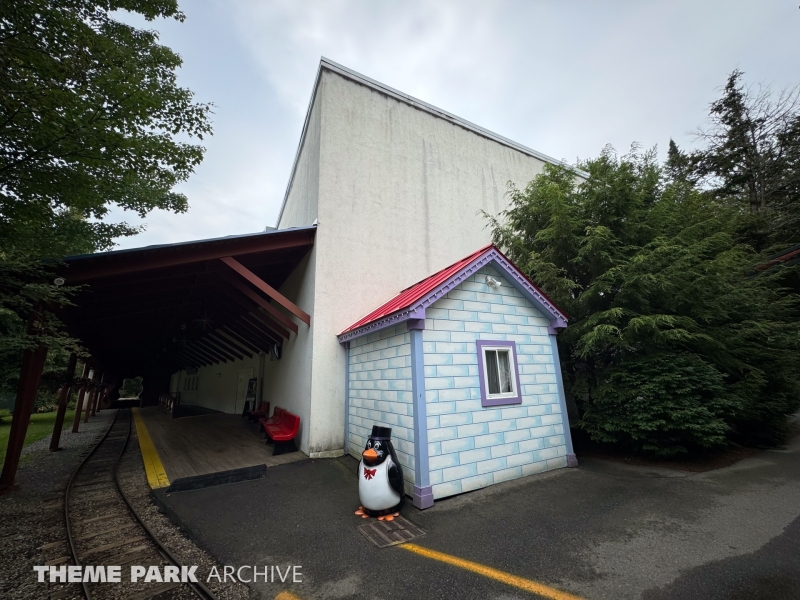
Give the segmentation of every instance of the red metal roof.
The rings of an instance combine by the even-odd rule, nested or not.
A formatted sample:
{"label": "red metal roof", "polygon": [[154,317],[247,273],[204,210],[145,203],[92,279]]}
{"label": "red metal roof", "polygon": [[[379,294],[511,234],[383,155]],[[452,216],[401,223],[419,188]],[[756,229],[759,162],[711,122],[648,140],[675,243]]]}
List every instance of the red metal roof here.
{"label": "red metal roof", "polygon": [[[396,296],[359,320],[338,334],[340,336],[389,315],[408,308],[447,282],[474,261],[478,259],[484,254],[492,250],[504,256],[500,250],[492,244],[488,244],[475,252],[438,272],[403,290]],[[546,298],[538,287],[520,272],[522,276]]]}
{"label": "red metal roof", "polygon": [[408,307],[418,300],[437,288],[482,254],[491,248],[493,244],[489,244],[479,250],[443,269],[405,289],[385,304],[377,308],[351,325],[338,335],[341,335],[386,316]]}

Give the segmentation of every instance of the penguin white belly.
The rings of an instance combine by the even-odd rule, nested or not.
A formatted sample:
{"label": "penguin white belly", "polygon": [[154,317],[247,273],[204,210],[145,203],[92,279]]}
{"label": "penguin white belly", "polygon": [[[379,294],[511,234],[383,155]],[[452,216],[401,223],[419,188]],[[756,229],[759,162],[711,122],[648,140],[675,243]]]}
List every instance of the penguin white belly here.
{"label": "penguin white belly", "polygon": [[380,511],[395,507],[400,502],[401,497],[391,486],[389,481],[388,472],[393,464],[391,457],[387,457],[384,462],[373,467],[367,467],[362,459],[359,465],[359,496],[362,505],[369,510]]}

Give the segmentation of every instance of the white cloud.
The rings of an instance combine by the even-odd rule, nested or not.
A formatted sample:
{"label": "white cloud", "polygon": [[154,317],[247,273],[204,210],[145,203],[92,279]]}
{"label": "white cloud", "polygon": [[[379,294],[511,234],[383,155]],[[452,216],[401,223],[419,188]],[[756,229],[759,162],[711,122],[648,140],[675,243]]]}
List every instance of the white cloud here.
{"label": "white cloud", "polygon": [[199,99],[216,101],[215,136],[207,143],[208,153],[196,175],[180,188],[189,196],[192,207],[187,215],[150,214],[147,233],[122,242],[125,247],[256,231],[273,224],[280,208],[319,61],[323,56],[549,155],[571,161],[596,155],[607,142],[624,151],[634,141],[664,150],[670,137],[684,145],[692,143],[688,133],[703,123],[709,102],[717,97],[728,73],[736,67],[746,71],[748,80],[772,82],[778,88],[796,83],[800,62],[794,43],[800,12],[794,2],[761,3],[720,1],[622,2],[607,3],[449,0],[390,2],[386,0],[276,0],[265,2],[195,0],[183,6],[188,18],[184,24],[158,23],[163,42],[179,51],[186,62],[179,81],[197,92]]}

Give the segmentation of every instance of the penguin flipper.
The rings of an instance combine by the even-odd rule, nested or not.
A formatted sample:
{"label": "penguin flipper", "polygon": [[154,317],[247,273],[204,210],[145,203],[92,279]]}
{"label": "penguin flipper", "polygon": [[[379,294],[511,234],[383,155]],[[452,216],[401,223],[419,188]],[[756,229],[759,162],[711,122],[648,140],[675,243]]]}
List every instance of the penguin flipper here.
{"label": "penguin flipper", "polygon": [[388,471],[388,477],[390,485],[394,491],[398,493],[402,500],[404,493],[404,484],[403,480],[402,471],[396,466],[398,465],[393,464]]}

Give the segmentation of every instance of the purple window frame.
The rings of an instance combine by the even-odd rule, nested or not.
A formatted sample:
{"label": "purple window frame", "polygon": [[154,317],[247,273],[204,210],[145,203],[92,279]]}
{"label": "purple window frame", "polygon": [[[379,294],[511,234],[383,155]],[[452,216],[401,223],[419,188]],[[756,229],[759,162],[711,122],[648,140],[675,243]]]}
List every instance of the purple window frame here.
{"label": "purple window frame", "polygon": [[[517,360],[516,343],[512,341],[499,340],[495,341],[489,340],[478,340],[476,343],[477,348],[479,377],[482,407],[489,407],[507,405],[522,404],[522,397],[519,376],[519,368]],[[484,359],[484,347],[510,348],[512,353],[516,395],[499,398],[489,398],[484,375],[485,370]]]}

